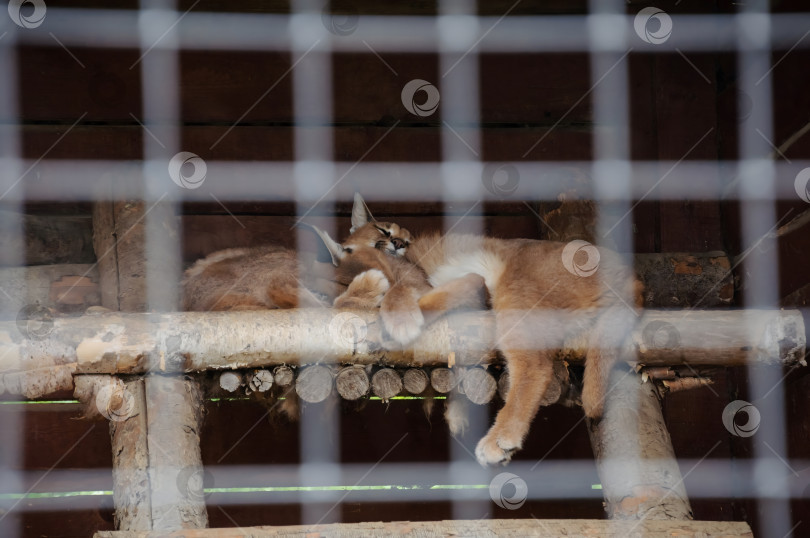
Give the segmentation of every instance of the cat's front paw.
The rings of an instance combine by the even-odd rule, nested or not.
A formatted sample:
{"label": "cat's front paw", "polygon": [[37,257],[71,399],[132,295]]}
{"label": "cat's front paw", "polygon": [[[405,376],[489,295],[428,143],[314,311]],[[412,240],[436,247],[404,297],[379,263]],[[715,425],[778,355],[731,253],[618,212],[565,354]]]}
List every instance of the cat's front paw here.
{"label": "cat's front paw", "polygon": [[390,289],[390,284],[382,271],[376,269],[372,269],[363,272],[354,277],[344,293],[335,299],[333,306],[339,308],[373,309],[379,306],[385,294]]}
{"label": "cat's front paw", "polygon": [[382,309],[381,314],[383,325],[386,331],[397,344],[405,345],[411,342],[417,338],[421,332],[425,322],[421,311],[418,307],[407,309]]}
{"label": "cat's front paw", "polygon": [[497,431],[490,430],[490,432],[483,438],[477,444],[475,452],[477,461],[483,466],[492,466],[497,464],[506,465],[510,460],[513,454],[522,447],[520,440],[511,440],[499,435]]}

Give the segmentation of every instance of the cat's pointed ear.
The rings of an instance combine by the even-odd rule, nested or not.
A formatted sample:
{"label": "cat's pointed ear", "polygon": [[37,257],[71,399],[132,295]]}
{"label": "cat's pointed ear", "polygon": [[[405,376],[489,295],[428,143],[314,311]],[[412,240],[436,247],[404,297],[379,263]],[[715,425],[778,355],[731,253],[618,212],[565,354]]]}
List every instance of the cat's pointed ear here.
{"label": "cat's pointed ear", "polygon": [[337,242],[331,238],[327,232],[313,225],[304,223],[299,223],[302,225],[314,231],[318,236],[330,254],[333,265],[337,267],[340,263],[340,260],[345,256],[345,252],[342,246]]}
{"label": "cat's pointed ear", "polygon": [[349,233],[354,233],[355,231],[369,222],[374,222],[375,220],[368,209],[362,197],[359,193],[355,193],[351,219],[352,226]]}

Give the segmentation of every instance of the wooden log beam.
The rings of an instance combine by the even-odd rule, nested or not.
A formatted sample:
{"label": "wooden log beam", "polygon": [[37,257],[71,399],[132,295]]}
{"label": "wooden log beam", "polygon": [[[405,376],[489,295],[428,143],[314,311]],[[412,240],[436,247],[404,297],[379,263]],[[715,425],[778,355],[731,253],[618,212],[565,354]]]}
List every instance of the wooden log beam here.
{"label": "wooden log beam", "polygon": [[724,536],[746,538],[754,537],[748,523],[724,521],[720,522],[683,520],[677,521],[617,521],[574,519],[557,520],[519,519],[483,519],[476,520],[414,521],[351,523],[270,527],[233,528],[192,530],[170,533],[144,532],[98,531],[93,538],[244,538],[248,537],[263,538],[279,537],[292,538],[330,537],[355,538],[371,536],[397,536],[427,538],[458,536],[477,538],[496,536],[598,536],[608,538],[622,538],[635,535],[653,538]]}
{"label": "wooden log beam", "polygon": [[[375,312],[359,311],[354,313],[369,327],[367,337],[358,343],[332,337],[328,326],[338,312],[327,309],[237,312],[144,314],[107,313],[73,318],[55,318],[48,334],[41,339],[21,338],[15,322],[0,322],[0,374],[65,364],[76,363],[76,373],[138,374],[150,371],[187,372],[222,369],[257,368],[282,364],[305,364],[323,361],[375,364],[384,359],[387,364],[402,366],[444,365],[450,356],[461,366],[488,362],[493,342],[493,326],[490,312],[455,314],[434,324],[407,350],[385,351],[380,344],[379,318]],[[632,335],[638,355],[637,362],[648,366],[693,365],[737,366],[756,363],[789,366],[804,364],[806,337],[801,312],[786,310],[710,311],[673,312],[649,310],[644,312]],[[566,344],[564,355],[568,361],[581,360],[586,341],[572,341]],[[550,315],[557,321],[563,313],[553,312],[529,312],[539,328]]]}
{"label": "wooden log beam", "polygon": [[605,413],[601,419],[588,421],[589,434],[605,499],[605,508],[609,519],[628,520],[684,520],[692,517],[691,509],[656,391],[653,383],[643,383],[638,375],[632,372],[615,371],[611,381],[611,388],[606,397]]}

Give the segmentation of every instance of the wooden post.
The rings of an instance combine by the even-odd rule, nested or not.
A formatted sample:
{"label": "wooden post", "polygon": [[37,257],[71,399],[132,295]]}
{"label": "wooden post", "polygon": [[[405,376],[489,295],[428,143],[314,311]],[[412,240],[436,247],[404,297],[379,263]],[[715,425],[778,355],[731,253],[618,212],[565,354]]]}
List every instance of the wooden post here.
{"label": "wooden post", "polygon": [[125,382],[126,392],[131,398],[131,407],[124,420],[110,419],[110,429],[113,459],[113,497],[115,508],[115,527],[120,530],[141,530],[152,529],[152,509],[150,483],[148,470],[149,464],[145,391],[145,385],[142,377]]}
{"label": "wooden post", "polygon": [[101,375],[81,375],[76,377],[74,396],[84,404],[84,417],[91,419],[102,417],[109,421],[112,448],[113,474],[113,498],[116,511],[114,516],[116,526],[119,530],[140,531],[152,529],[152,502],[149,475],[149,456],[147,446],[147,422],[144,383],[142,377],[124,381],[114,376]]}
{"label": "wooden post", "polygon": [[[151,375],[144,380],[143,401],[146,420],[138,435],[145,436],[145,441],[129,438],[127,430],[119,433],[120,426],[112,430],[114,451],[118,443],[133,442],[135,453],[119,445],[113,461],[115,486],[116,518],[122,524],[130,525],[131,530],[152,529],[162,531],[207,527],[207,520],[202,481],[203,474],[199,442],[199,435],[202,418],[202,397],[197,382],[177,376]],[[111,188],[108,199],[96,201],[93,211],[93,243],[98,263],[102,305],[108,308],[121,311],[142,312],[150,306],[165,310],[175,310],[175,293],[163,292],[163,288],[176,289],[176,282],[155,280],[170,274],[161,264],[167,261],[153,248],[151,261],[147,255],[147,233],[150,229],[154,239],[156,224],[150,220],[161,219],[162,229],[176,237],[176,220],[171,212],[159,207],[148,216],[145,202],[138,200],[116,200]],[[133,518],[130,513],[132,499],[147,493],[132,485],[134,479],[140,484],[145,471],[148,475],[148,485],[151,504],[150,522],[142,509]],[[150,339],[155,327],[144,327],[144,333],[133,337],[142,342]],[[147,276],[152,277],[155,287],[150,297],[147,293]],[[174,373],[178,368],[170,364],[163,372]],[[136,469],[137,477],[131,478],[130,468]]]}
{"label": "wooden post", "polygon": [[147,409],[149,472],[152,501],[152,528],[158,531],[171,531],[181,529],[206,528],[208,523],[205,501],[203,474],[200,449],[200,432],[203,410],[201,404],[202,398],[197,382],[177,376],[151,375],[145,381]]}
{"label": "wooden post", "polygon": [[604,494],[606,512],[611,519],[626,519],[653,520],[660,519],[683,520],[692,518],[691,509],[655,388],[653,383],[643,383],[636,373],[614,372],[606,401],[605,412],[601,419],[588,422],[589,434]]}

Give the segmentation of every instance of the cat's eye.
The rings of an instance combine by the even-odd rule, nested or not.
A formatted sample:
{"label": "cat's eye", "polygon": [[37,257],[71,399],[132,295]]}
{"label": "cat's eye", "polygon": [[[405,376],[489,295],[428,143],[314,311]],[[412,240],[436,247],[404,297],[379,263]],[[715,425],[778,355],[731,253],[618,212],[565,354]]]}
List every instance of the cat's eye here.
{"label": "cat's eye", "polygon": [[391,232],[385,229],[379,227],[375,227],[386,237],[391,237]]}

